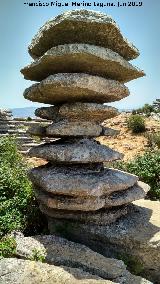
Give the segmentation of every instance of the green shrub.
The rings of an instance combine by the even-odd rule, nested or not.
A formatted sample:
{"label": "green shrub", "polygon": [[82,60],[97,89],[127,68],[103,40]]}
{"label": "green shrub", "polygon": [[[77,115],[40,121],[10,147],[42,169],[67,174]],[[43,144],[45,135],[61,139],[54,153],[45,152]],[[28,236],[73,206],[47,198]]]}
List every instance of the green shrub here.
{"label": "green shrub", "polygon": [[14,238],[12,237],[3,237],[0,241],[0,258],[5,257],[13,257],[15,255],[16,251],[16,242]]}
{"label": "green shrub", "polygon": [[136,110],[132,110],[132,115],[135,115],[136,114]]}
{"label": "green shrub", "polygon": [[31,255],[30,260],[38,261],[43,262],[45,261],[46,255],[45,251],[43,251],[39,249],[36,248],[32,250],[32,257]]}
{"label": "green shrub", "polygon": [[130,130],[132,130],[133,133],[140,133],[145,131],[145,122],[144,118],[139,115],[132,115],[128,118],[127,123],[127,125]]}
{"label": "green shrub", "polygon": [[117,257],[118,259],[123,261],[127,267],[127,271],[128,270],[135,275],[141,275],[143,273],[144,269],[143,265],[139,260],[139,259],[133,256],[127,254],[121,253],[122,254],[117,254]]}
{"label": "green shrub", "polygon": [[27,121],[32,121],[32,118],[31,117],[27,117]]}
{"label": "green shrub", "polygon": [[152,151],[146,152],[143,156],[139,156],[132,161],[128,162],[117,162],[113,164],[112,165],[112,166],[136,175],[139,176],[140,180],[150,185],[151,189],[148,193],[148,197],[152,200],[160,200],[160,151],[158,150],[156,151]]}
{"label": "green shrub", "polygon": [[0,237],[14,230],[20,230],[24,232],[28,235],[42,232],[43,228],[46,227],[46,223],[45,219],[41,213],[39,209],[32,190],[32,186],[30,182],[27,177],[27,166],[22,157],[18,152],[16,146],[15,140],[12,138],[1,138],[0,141],[0,197],[1,209],[0,222]]}
{"label": "green shrub", "polygon": [[146,137],[148,140],[148,146],[152,148],[158,147],[159,150],[160,148],[160,132],[155,133],[147,134],[146,133]]}
{"label": "green shrub", "polygon": [[147,104],[146,103],[142,109],[142,112],[146,114],[149,114],[154,111],[154,107],[151,105]]}
{"label": "green shrub", "polygon": [[136,114],[140,114],[141,113],[146,114],[147,117],[149,117],[151,113],[151,112],[155,112],[153,105],[146,104],[141,108],[139,108],[135,110]]}

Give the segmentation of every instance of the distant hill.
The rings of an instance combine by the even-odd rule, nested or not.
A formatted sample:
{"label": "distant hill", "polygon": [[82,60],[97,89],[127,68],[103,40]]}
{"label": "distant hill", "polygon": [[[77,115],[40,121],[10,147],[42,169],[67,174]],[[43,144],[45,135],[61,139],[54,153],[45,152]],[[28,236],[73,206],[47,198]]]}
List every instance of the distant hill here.
{"label": "distant hill", "polygon": [[29,117],[34,118],[35,116],[34,112],[35,112],[36,107],[26,107],[24,108],[17,108],[11,109],[13,116],[14,117],[20,117],[25,118]]}

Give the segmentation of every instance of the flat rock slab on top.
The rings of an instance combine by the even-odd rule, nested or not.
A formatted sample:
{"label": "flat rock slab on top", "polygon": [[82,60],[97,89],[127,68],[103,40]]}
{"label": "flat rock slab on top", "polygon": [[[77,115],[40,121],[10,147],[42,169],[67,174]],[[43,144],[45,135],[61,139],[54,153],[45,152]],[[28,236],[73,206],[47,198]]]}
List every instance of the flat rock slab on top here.
{"label": "flat rock slab on top", "polygon": [[29,46],[29,52],[32,57],[35,58],[42,56],[44,53],[52,47],[55,46],[68,43],[86,43],[106,47],[118,53],[123,57],[128,60],[136,58],[139,54],[138,49],[125,38],[123,36],[118,26],[114,20],[109,16],[103,13],[99,12],[84,10],[72,10],[64,13],[50,20],[43,25],[35,36],[32,40]]}
{"label": "flat rock slab on top", "polygon": [[84,199],[84,197],[77,197],[61,195],[56,195],[50,194],[36,187],[34,189],[35,195],[38,201],[43,204],[47,207],[55,209],[77,211],[77,210],[82,211],[94,211],[98,210],[102,208],[110,208],[119,206],[127,204],[131,202],[139,199],[143,199],[150,188],[147,184],[140,182],[139,182],[132,187],[123,191],[115,192],[107,196],[97,197],[88,197]]}
{"label": "flat rock slab on top", "polygon": [[82,196],[86,197],[88,196],[92,196],[96,197],[111,194],[109,193],[121,191],[133,186],[138,180],[138,177],[118,170],[112,169],[101,169],[96,172],[96,166],[92,172],[86,168],[82,170],[82,165],[80,165],[75,168],[75,166],[60,167],[48,166],[36,167],[29,171],[29,175],[30,179],[35,186],[55,195],[59,195]]}
{"label": "flat rock slab on top", "polygon": [[100,145],[99,143],[94,140],[84,139],[75,139],[74,141],[70,140],[63,140],[59,140],[48,144],[45,144],[33,147],[29,152],[29,156],[34,157],[42,158],[49,161],[56,163],[93,163],[109,161],[117,160],[123,158],[123,154],[121,154],[116,151],[115,151],[104,145]]}
{"label": "flat rock slab on top", "polygon": [[124,83],[137,78],[145,75],[143,71],[135,67],[123,58],[118,54],[109,49],[92,45],[84,44],[66,44],[53,47],[43,55],[43,56],[21,70],[21,72],[24,76],[25,79],[36,81],[40,81],[51,75],[58,73],[87,73],[91,75],[95,75],[110,79],[116,80],[120,82]]}
{"label": "flat rock slab on top", "polygon": [[97,102],[101,103],[117,101],[122,99],[129,95],[129,91],[127,87],[117,81],[105,79],[104,78],[81,73],[82,74],[74,73],[61,73],[52,75],[47,78],[39,83],[33,85],[25,90],[24,97],[29,100],[49,104],[56,104],[70,102]]}
{"label": "flat rock slab on top", "polygon": [[90,212],[82,211],[76,211],[62,210],[58,210],[46,207],[46,206],[42,204],[41,203],[39,207],[41,211],[41,212],[50,217],[57,219],[69,220],[83,223],[88,224],[94,224],[102,226],[104,225],[108,225],[114,222],[121,217],[127,214],[130,210],[130,206],[126,206],[126,205],[118,207],[115,208],[117,209],[110,208],[112,209],[102,209],[95,211],[88,211]]}
{"label": "flat rock slab on top", "polygon": [[72,120],[78,120],[102,122],[106,119],[109,119],[114,117],[118,115],[118,111],[116,108],[109,106],[101,104],[91,103],[82,103],[80,102],[76,103],[64,104],[60,106],[43,107],[35,109],[35,115],[42,118],[42,119],[46,119],[55,121],[66,118]]}

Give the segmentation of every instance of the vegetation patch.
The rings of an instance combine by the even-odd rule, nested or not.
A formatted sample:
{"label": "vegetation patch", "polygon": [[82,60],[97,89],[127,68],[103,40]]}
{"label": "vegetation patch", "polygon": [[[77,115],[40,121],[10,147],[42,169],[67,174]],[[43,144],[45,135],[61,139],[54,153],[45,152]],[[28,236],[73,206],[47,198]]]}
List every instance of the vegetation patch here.
{"label": "vegetation patch", "polygon": [[148,118],[151,114],[152,113],[158,113],[159,111],[160,110],[156,110],[154,106],[149,104],[145,104],[143,107],[136,109],[132,111],[132,114],[142,114],[142,113],[146,115]]}
{"label": "vegetation patch", "polygon": [[160,150],[152,150],[154,151],[149,151],[145,152],[145,154],[141,156],[137,156],[133,161],[125,162],[124,161],[118,162],[113,163],[112,166],[115,168],[117,168],[136,175],[140,178],[140,180],[150,185],[151,188],[147,195],[151,200],[160,200]]}
{"label": "vegetation patch", "polygon": [[141,275],[141,274],[144,270],[143,265],[136,257],[126,254],[119,254],[118,253],[117,258],[123,261],[127,267],[127,271],[128,269],[132,274],[137,275]]}
{"label": "vegetation patch", "polygon": [[160,148],[160,132],[156,132],[158,133],[148,133],[145,135],[148,141],[148,146],[152,148],[153,150],[156,146],[159,150]]}
{"label": "vegetation patch", "polygon": [[19,230],[23,232],[27,235],[33,235],[47,231],[47,222],[44,216],[40,211],[33,192],[31,183],[27,176],[27,165],[24,160],[22,156],[18,153],[15,140],[10,137],[5,138],[1,138],[0,141],[0,190],[1,194],[0,201],[1,205],[0,226],[0,238],[14,230]]}
{"label": "vegetation patch", "polygon": [[41,250],[36,248],[32,250],[32,257],[31,255],[30,260],[36,261],[45,262],[46,255],[45,254],[45,250],[44,252]]}
{"label": "vegetation patch", "polygon": [[16,242],[14,238],[13,237],[5,236],[7,237],[3,237],[0,241],[0,258],[5,257],[13,257],[16,253]]}
{"label": "vegetation patch", "polygon": [[139,115],[135,114],[136,115],[132,115],[128,118],[127,123],[128,129],[132,131],[132,133],[141,133],[145,131],[145,121],[143,117]]}

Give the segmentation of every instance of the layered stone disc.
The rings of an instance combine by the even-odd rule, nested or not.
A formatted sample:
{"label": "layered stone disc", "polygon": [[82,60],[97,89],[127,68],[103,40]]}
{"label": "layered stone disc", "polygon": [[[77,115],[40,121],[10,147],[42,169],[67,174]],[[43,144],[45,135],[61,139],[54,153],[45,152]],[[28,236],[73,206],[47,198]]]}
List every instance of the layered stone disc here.
{"label": "layered stone disc", "polygon": [[[30,127],[27,131],[30,135],[42,137],[50,137],[57,138],[68,135],[68,136],[73,135],[71,136],[92,136],[96,137],[101,136],[110,136],[110,137],[118,135],[120,131],[109,128],[108,128],[101,126],[101,127],[96,125],[95,123],[80,121],[75,123],[74,121],[72,122],[67,121],[67,124],[64,124],[65,128],[60,128],[59,125],[59,123],[56,123],[55,122],[54,129],[52,128],[53,125],[50,126],[50,131],[47,131],[48,127],[48,126],[35,125],[35,126]],[[79,131],[77,128],[77,124],[80,129]],[[94,129],[90,128],[87,127],[94,127]],[[54,130],[55,129],[57,129],[56,133]],[[67,125],[68,125],[67,130],[66,127]],[[58,125],[58,128],[55,128],[55,127],[57,127]],[[64,131],[65,129],[65,133]],[[72,129],[72,133],[71,131]]]}
{"label": "layered stone disc", "polygon": [[111,194],[113,192],[121,191],[131,187],[138,181],[138,177],[118,170],[112,169],[106,169],[108,168],[98,170],[96,166],[93,170],[85,168],[83,169],[82,165],[76,166],[78,167],[72,166],[62,167],[49,166],[37,167],[30,170],[29,175],[32,182],[36,187],[55,195],[83,196],[86,197],[99,197],[105,195]]}
{"label": "layered stone disc", "polygon": [[25,79],[36,81],[40,81],[51,75],[58,73],[87,73],[91,75],[97,75],[102,77],[119,81],[124,83],[137,78],[145,75],[143,71],[135,67],[118,54],[109,49],[97,46],[85,44],[66,44],[53,47],[47,51],[43,56],[21,70],[21,72],[24,76]]}
{"label": "layered stone disc", "polygon": [[109,161],[117,160],[123,158],[123,154],[121,154],[116,151],[115,151],[104,145],[102,145],[94,140],[90,139],[77,139],[73,140],[71,139],[65,140],[61,139],[59,140],[54,142],[33,147],[29,152],[29,156],[34,157],[42,158],[46,160],[51,161],[55,163],[93,163]]}
{"label": "layered stone disc", "polygon": [[113,19],[109,16],[103,13],[93,11],[83,10],[72,10],[64,13],[50,20],[43,25],[35,36],[32,40],[30,45],[28,49],[31,56],[35,58],[42,56],[47,50],[54,46],[71,43],[84,43],[96,45],[106,47],[118,53],[123,57],[128,60],[136,58],[139,54],[138,49],[125,38],[123,36],[118,26]]}
{"label": "layered stone disc", "polygon": [[98,210],[102,208],[109,208],[123,205],[139,199],[143,199],[150,188],[148,185],[141,182],[139,182],[132,187],[123,191],[115,192],[107,196],[97,197],[86,197],[88,198],[81,197],[77,197],[61,195],[55,195],[47,193],[40,189],[34,188],[35,193],[36,197],[40,203],[44,204],[47,207],[55,209],[77,211],[77,210],[84,211],[94,211]]}
{"label": "layered stone disc", "polygon": [[114,208],[108,209],[102,209],[95,211],[88,211],[90,212],[82,211],[77,211],[61,210],[53,209],[49,208],[42,204],[40,204],[40,210],[46,215],[55,219],[59,219],[70,220],[87,224],[103,225],[108,225],[114,222],[121,217],[127,214],[130,210],[130,206],[126,206],[126,205]]}
{"label": "layered stone disc", "polygon": [[101,135],[102,133],[102,127],[96,123],[88,121],[74,121],[62,120],[58,122],[56,122],[52,124],[46,128],[46,132],[47,136],[60,137],[66,137],[71,136],[79,137],[83,136],[88,137],[97,137]]}
{"label": "layered stone disc", "polygon": [[43,107],[39,108],[35,110],[35,115],[42,118],[42,119],[46,119],[55,121],[66,118],[73,121],[74,120],[81,120],[88,121],[102,122],[106,119],[109,119],[114,117],[118,115],[118,111],[116,108],[109,106],[101,104],[91,103],[84,103],[78,102],[76,103],[64,104],[59,106]]}
{"label": "layered stone disc", "polygon": [[39,83],[33,85],[25,90],[24,97],[29,100],[49,104],[56,104],[70,102],[98,102],[100,103],[117,101],[129,95],[129,91],[127,87],[117,81],[105,79],[104,78],[81,73],[82,74],[74,73],[61,73],[53,75],[48,77],[44,80]]}

